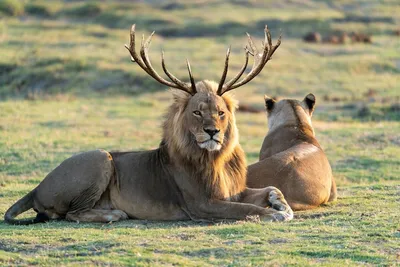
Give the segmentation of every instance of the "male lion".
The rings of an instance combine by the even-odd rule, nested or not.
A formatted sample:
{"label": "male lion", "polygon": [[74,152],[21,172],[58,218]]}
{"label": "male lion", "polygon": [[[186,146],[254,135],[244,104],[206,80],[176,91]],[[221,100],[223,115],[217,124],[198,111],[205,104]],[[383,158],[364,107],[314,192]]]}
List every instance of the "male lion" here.
{"label": "male lion", "polygon": [[[269,31],[265,28],[265,43],[261,54],[257,51],[250,37],[249,42],[250,47],[246,49],[246,62],[237,75],[225,84],[228,66],[229,50],[226,57],[224,70],[220,83],[205,81],[195,83],[188,63],[190,83],[182,82],[168,71],[163,58],[162,65],[164,71],[171,81],[164,80],[153,68],[149,60],[148,51],[152,35],[141,44],[140,57],[135,50],[135,24],[131,29],[131,43],[127,47],[133,60],[147,73],[161,83],[173,88],[174,100],[167,113],[163,126],[163,138],[159,148],[150,151],[115,153],[111,153],[101,150],[92,151],[76,155],[64,161],[55,169],[34,189],[10,208],[5,215],[6,222],[14,224],[26,224],[61,218],[74,221],[107,222],[130,218],[157,220],[183,220],[244,219],[250,215],[258,215],[262,220],[281,221],[292,219],[293,213],[280,191],[273,187],[258,189],[246,189],[246,165],[245,156],[239,143],[234,113],[236,107],[233,99],[224,93],[250,81],[261,71],[279,45],[272,46]],[[16,216],[32,207],[38,214],[34,220],[15,220]],[[251,71],[241,80],[237,82],[246,69],[249,53],[256,59]]]}
{"label": "male lion", "polygon": [[314,110],[315,102],[315,96],[309,93],[301,102],[296,100],[288,99],[284,99],[278,102],[271,98],[265,96],[265,102],[268,115],[268,123],[269,131],[264,140],[260,153],[260,161],[248,167],[248,171],[247,186],[257,188],[268,186],[275,186],[281,190],[285,196],[289,204],[293,210],[304,210],[314,208],[324,203],[335,200],[337,195],[336,186],[329,162],[324,152],[315,137],[313,128],[311,122],[311,117]]}

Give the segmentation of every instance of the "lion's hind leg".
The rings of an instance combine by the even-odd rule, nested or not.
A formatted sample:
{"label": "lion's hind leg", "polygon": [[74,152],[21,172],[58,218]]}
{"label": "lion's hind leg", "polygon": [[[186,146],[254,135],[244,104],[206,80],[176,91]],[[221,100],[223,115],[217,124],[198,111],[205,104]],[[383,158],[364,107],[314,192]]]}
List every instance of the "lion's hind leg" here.
{"label": "lion's hind leg", "polygon": [[[99,221],[110,221],[105,219],[106,216],[101,214],[109,213],[111,220],[125,216],[116,214],[117,212],[111,213],[112,207],[104,205],[97,205],[107,202],[108,194],[107,190],[114,176],[114,168],[111,155],[107,152],[103,150],[96,150],[78,154],[64,161],[50,173],[46,177],[38,187],[35,192],[34,207],[38,213],[44,213],[51,219],[64,218],[68,216],[71,219],[75,217],[81,219],[86,217],[77,215],[87,213],[86,218],[96,218],[105,217]],[[100,212],[88,212],[94,209],[105,210]]]}
{"label": "lion's hind leg", "polygon": [[93,185],[85,189],[70,202],[70,207],[65,217],[67,220],[79,222],[112,222],[117,221],[128,218],[128,215],[124,212],[120,210],[116,210],[112,209],[109,199],[109,190],[103,191],[97,184],[93,184]]}
{"label": "lion's hind leg", "polygon": [[91,209],[91,210],[76,212],[68,212],[66,216],[66,219],[71,221],[82,222],[100,222],[104,223],[113,222],[121,220],[128,219],[128,215],[124,212],[120,210],[107,210],[95,209]]}

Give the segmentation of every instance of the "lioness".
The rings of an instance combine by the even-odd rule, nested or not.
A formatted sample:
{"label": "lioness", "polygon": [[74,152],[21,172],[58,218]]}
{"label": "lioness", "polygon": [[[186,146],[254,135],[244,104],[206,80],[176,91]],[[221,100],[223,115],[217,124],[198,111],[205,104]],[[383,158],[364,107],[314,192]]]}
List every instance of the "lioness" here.
{"label": "lioness", "polygon": [[[164,71],[171,81],[164,80],[153,68],[149,60],[148,51],[152,34],[147,40],[142,42],[140,57],[135,50],[135,25],[131,29],[131,43],[127,47],[133,60],[148,74],[161,83],[173,88],[174,101],[168,110],[163,126],[163,138],[159,148],[149,151],[117,153],[110,153],[103,150],[97,150],[76,155],[66,160],[46,176],[44,180],[34,189],[10,208],[5,215],[6,222],[14,224],[26,224],[61,218],[74,221],[107,222],[130,218],[157,220],[183,220],[244,219],[249,215],[259,215],[262,220],[280,221],[292,219],[293,213],[280,191],[273,187],[258,189],[246,189],[246,165],[245,156],[239,144],[234,112],[236,107],[234,99],[224,93],[250,81],[261,71],[279,45],[272,46],[269,31],[265,28],[265,40],[262,54],[257,51],[250,37],[244,66],[234,78],[225,83],[228,68],[229,50],[226,57],[224,70],[220,83],[205,81],[195,83],[188,63],[190,83],[182,82],[168,71],[163,58],[162,65]],[[32,207],[38,214],[34,220],[15,220],[16,216]],[[254,55],[255,62],[251,71],[241,80],[237,82],[246,69],[249,54]]]}
{"label": "lioness", "polygon": [[284,99],[278,102],[265,95],[265,102],[268,115],[268,123],[269,131],[263,142],[258,162],[249,166],[248,171],[247,186],[257,188],[268,186],[274,186],[280,189],[293,210],[304,210],[314,208],[324,203],[335,200],[337,196],[336,186],[329,162],[324,152],[315,137],[314,131],[311,123],[311,119],[315,105],[315,96],[312,94],[308,94],[303,101],[299,101],[290,99]]}

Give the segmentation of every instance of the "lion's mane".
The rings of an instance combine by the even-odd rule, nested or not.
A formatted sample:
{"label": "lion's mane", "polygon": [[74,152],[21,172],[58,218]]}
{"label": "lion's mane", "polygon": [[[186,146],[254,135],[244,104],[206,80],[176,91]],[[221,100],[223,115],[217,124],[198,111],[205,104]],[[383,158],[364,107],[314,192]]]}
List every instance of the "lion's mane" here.
{"label": "lion's mane", "polygon": [[[187,118],[185,114],[190,95],[180,90],[173,90],[174,101],[167,112],[165,121],[163,125],[163,144],[167,146],[169,157],[175,162],[179,162],[182,167],[194,177],[199,180],[200,185],[204,187],[208,196],[212,199],[231,199],[237,197],[239,193],[245,189],[246,179],[246,162],[245,155],[238,141],[239,135],[236,125],[235,114],[237,103],[233,97],[227,94],[222,96],[229,110],[228,121],[228,127],[225,133],[225,137],[221,150],[211,152],[200,148],[196,143],[194,138],[187,127]],[[204,81],[196,84],[197,91],[216,94],[217,84],[210,81]]]}

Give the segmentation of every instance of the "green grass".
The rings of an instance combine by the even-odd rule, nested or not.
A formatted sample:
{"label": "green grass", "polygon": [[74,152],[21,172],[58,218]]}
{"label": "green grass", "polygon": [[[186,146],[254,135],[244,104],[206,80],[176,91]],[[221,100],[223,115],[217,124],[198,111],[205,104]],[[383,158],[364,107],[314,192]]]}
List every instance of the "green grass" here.
{"label": "green grass", "polygon": [[24,7],[21,1],[13,0],[2,0],[0,3],[0,15],[16,16],[21,15],[24,13]]}
{"label": "green grass", "polygon": [[[214,225],[185,222],[166,223],[143,221],[129,221],[110,224],[82,224],[58,222],[22,227],[10,226],[0,222],[0,265],[171,265],[194,266],[299,265],[354,266],[363,265],[394,266],[399,262],[400,122],[400,52],[400,38],[390,34],[398,27],[400,8],[396,1],[236,1],[170,1],[152,5],[145,2],[115,1],[0,1],[0,218],[10,205],[37,185],[45,175],[66,158],[78,152],[101,148],[109,150],[143,150],[157,147],[161,136],[160,125],[172,95],[131,62],[123,44],[128,42],[130,24],[137,23],[138,36],[156,30],[151,49],[152,64],[161,72],[159,50],[165,49],[167,63],[172,72],[183,79],[187,76],[184,58],[189,58],[196,79],[218,80],[221,74],[226,48],[232,44],[230,76],[239,69],[243,61],[242,48],[246,41],[244,33],[248,31],[260,41],[264,24],[268,23],[275,41],[281,28],[284,42],[260,76],[234,93],[240,102],[263,108],[263,95],[303,98],[309,91],[317,95],[317,108],[313,117],[316,133],[330,160],[339,189],[339,201],[312,211],[297,213],[293,221],[285,223],[232,222]],[[266,114],[237,113],[241,142],[250,163],[255,162],[267,127]],[[373,44],[328,45],[303,43],[301,38],[306,32],[317,30],[324,34],[342,30],[372,33]],[[17,12],[7,12],[4,6],[21,4]]]}

